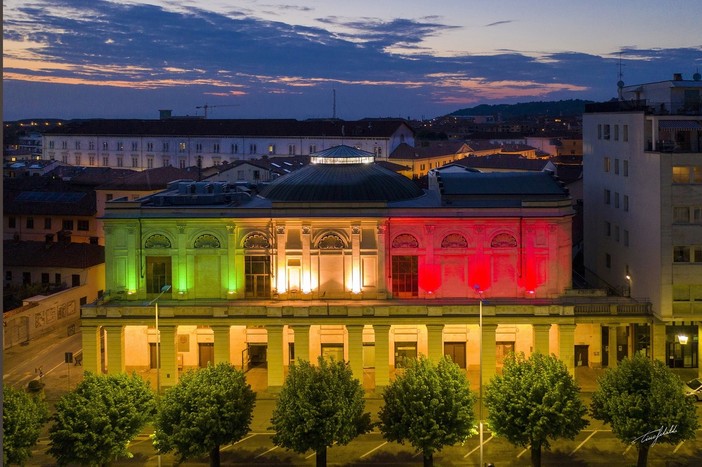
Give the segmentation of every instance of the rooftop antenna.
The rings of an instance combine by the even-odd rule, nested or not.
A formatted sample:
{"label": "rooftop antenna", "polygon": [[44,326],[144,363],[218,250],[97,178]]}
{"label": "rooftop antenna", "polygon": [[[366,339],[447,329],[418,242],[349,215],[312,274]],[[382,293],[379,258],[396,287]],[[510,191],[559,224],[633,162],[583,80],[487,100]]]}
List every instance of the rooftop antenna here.
{"label": "rooftop antenna", "polygon": [[618,97],[620,101],[623,100],[623,88],[625,84],[622,78],[623,78],[623,74],[622,69],[623,66],[622,61],[622,52],[620,52],[619,55],[619,63],[618,68],[619,66],[617,87],[618,89]]}
{"label": "rooftop antenna", "polygon": [[333,119],[336,119],[336,91],[337,90],[333,89]]}

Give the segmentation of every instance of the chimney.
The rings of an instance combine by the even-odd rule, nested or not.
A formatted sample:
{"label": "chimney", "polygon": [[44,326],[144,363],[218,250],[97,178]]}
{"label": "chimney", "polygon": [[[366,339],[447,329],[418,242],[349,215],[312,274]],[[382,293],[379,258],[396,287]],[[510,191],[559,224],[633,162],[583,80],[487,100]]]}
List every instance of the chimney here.
{"label": "chimney", "polygon": [[674,73],[673,77],[673,81],[681,81],[683,80],[682,75],[681,73]]}

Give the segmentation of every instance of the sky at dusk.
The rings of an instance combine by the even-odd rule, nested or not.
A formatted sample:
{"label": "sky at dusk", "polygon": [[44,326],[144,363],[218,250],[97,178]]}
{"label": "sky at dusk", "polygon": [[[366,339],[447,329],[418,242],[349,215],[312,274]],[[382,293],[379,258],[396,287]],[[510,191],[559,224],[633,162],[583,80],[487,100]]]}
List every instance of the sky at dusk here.
{"label": "sky at dusk", "polygon": [[569,99],[609,100],[615,96],[620,69],[626,85],[665,80],[680,72],[687,80],[702,67],[702,0],[432,0],[280,0],[3,0],[3,119],[44,118],[158,118],[158,109],[172,109],[174,115],[202,115],[207,104],[209,118],[319,118],[335,116],[346,119],[377,117],[430,118],[475,105]]}

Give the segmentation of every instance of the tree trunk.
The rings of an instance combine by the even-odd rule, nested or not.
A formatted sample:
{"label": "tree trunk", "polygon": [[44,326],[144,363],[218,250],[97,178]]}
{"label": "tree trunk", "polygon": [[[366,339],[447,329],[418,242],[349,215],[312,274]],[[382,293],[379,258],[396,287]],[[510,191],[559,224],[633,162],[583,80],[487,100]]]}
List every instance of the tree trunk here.
{"label": "tree trunk", "polygon": [[638,448],[638,454],[637,467],[646,467],[647,465],[647,460],[648,454],[650,447],[649,445],[640,444]]}
{"label": "tree trunk", "polygon": [[532,443],[531,446],[531,459],[532,467],[540,467],[541,465],[541,444],[539,443]]}
{"label": "tree trunk", "polygon": [[213,467],[219,467],[220,465],[220,452],[219,445],[216,445],[210,452],[210,466]]}
{"label": "tree trunk", "polygon": [[316,467],[326,467],[327,463],[327,449],[328,448],[324,447],[317,451],[316,452]]}
{"label": "tree trunk", "polygon": [[425,454],[423,457],[423,466],[426,467],[433,467],[433,454],[431,453],[429,454]]}

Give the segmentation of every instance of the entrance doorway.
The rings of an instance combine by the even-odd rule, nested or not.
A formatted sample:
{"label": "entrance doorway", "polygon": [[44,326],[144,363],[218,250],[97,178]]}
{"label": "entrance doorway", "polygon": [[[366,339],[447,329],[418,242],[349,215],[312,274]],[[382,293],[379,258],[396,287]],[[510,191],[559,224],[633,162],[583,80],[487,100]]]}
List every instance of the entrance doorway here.
{"label": "entrance doorway", "polygon": [[457,364],[460,368],[465,369],[466,367],[466,342],[445,342],[444,345],[444,355],[450,357],[453,362]]}
{"label": "entrance doorway", "polygon": [[267,365],[267,344],[248,344],[249,368],[254,368],[258,367],[265,368]]}
{"label": "entrance doorway", "polygon": [[574,358],[574,363],[575,367],[584,366],[589,366],[588,362],[588,358],[589,346],[587,345],[575,345]]}
{"label": "entrance doorway", "polygon": [[210,364],[214,364],[214,343],[199,343],[199,368],[206,368]]}
{"label": "entrance doorway", "polygon": [[150,369],[156,369],[158,368],[157,359],[157,348],[156,343],[149,343],[150,359]]}

